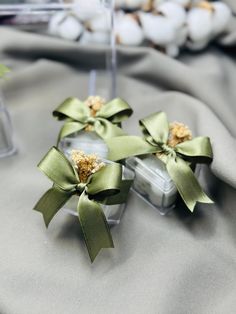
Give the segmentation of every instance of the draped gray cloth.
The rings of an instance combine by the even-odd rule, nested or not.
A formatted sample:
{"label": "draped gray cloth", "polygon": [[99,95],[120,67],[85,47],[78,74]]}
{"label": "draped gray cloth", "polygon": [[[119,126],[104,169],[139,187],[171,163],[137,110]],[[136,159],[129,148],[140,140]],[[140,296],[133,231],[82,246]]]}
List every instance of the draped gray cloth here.
{"label": "draped gray cloth", "polygon": [[236,75],[235,58],[236,44],[235,27],[221,39],[222,46],[214,46],[201,53],[191,54],[185,51],[177,61],[149,48],[118,48],[119,63],[118,94],[129,102],[136,112],[128,122],[124,123],[124,128],[131,133],[140,134],[137,120],[152,112],[163,110],[167,112],[170,121],[182,121],[192,129],[195,135],[211,136],[214,155],[214,160],[210,168],[204,167],[201,172],[200,180],[204,188],[215,201],[215,205],[198,205],[193,215],[179,202],[176,209],[169,215],[164,217],[132,193],[129,199],[125,213],[119,226],[112,228],[115,249],[103,250],[91,266],[82,238],[77,219],[59,211],[48,230],[45,229],[41,214],[31,210],[39,197],[51,184],[37,169],[36,164],[55,142],[60,125],[51,117],[51,112],[64,98],[73,95],[83,99],[87,96],[87,68],[103,65],[104,48],[89,50],[72,43],[52,38],[0,28],[0,51],[1,61],[12,66],[11,78],[4,83],[3,90],[13,122],[18,154],[0,161],[0,314],[121,314],[230,314],[235,312],[236,272],[236,166],[236,103]]}

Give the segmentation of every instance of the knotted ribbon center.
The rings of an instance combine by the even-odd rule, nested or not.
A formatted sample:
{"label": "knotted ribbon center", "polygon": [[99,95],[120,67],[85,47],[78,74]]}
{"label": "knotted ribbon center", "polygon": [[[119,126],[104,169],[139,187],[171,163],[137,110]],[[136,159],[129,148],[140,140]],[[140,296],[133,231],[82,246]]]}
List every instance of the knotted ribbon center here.
{"label": "knotted ribbon center", "polygon": [[77,191],[80,196],[84,191],[86,187],[86,183],[79,183],[76,187],[76,191]]}
{"label": "knotted ribbon center", "polygon": [[97,120],[93,117],[88,117],[88,120],[87,118],[86,123],[91,124],[89,125],[94,125],[94,124],[96,121]]}
{"label": "knotted ribbon center", "polygon": [[166,144],[163,143],[161,146],[164,153],[167,155],[175,158],[176,157],[176,153],[174,149]]}

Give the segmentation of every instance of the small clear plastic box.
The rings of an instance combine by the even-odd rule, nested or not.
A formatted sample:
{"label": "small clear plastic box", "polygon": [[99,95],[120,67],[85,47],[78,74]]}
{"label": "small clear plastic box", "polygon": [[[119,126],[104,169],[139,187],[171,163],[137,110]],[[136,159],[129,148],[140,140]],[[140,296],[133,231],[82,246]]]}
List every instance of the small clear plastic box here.
{"label": "small clear plastic box", "polygon": [[79,132],[71,135],[60,140],[59,147],[65,154],[69,154],[71,150],[80,150],[87,154],[91,154],[95,152],[99,156],[104,159],[106,159],[108,154],[108,149],[106,144],[103,139],[100,138],[95,132],[91,131],[81,131]]}
{"label": "small clear plastic box", "polygon": [[[106,217],[107,221],[110,226],[119,224],[123,214],[126,207],[126,203],[122,203],[122,204],[109,205],[105,205],[101,204],[101,206]],[[63,209],[65,212],[78,217],[77,208],[78,200],[78,196],[74,196],[64,205]],[[122,180],[133,180],[134,178],[134,172],[130,169],[124,166],[122,166]],[[103,159],[101,160],[105,163],[109,164],[113,162]]]}
{"label": "small clear plastic box", "polygon": [[133,185],[133,190],[144,200],[149,204],[155,208],[163,215],[167,214],[170,210],[174,208],[178,192],[166,169],[165,164],[154,155],[146,155],[139,157],[133,157],[126,159],[126,166],[135,172],[135,177]]}

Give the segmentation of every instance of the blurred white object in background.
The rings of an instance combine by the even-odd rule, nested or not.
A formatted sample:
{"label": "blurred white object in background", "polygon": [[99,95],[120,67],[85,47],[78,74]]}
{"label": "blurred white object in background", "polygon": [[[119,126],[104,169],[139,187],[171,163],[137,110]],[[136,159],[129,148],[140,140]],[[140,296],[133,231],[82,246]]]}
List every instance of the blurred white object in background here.
{"label": "blurred white object in background", "polygon": [[193,8],[189,11],[187,19],[189,34],[190,39],[194,42],[196,42],[201,41],[210,37],[212,29],[212,12],[209,11],[202,8],[194,7],[196,8]]}
{"label": "blurred white object in background", "polygon": [[221,34],[226,30],[229,23],[232,15],[231,11],[227,5],[221,2],[215,2],[199,1],[196,6],[191,9],[188,14],[187,22],[189,34],[189,39],[186,44],[187,47],[192,50],[201,50],[207,46],[212,39]]}
{"label": "blurred white object in background", "polygon": [[144,39],[144,35],[143,30],[139,24],[135,15],[129,14],[125,14],[121,11],[117,13],[115,27],[115,32],[116,38],[118,43],[124,45],[138,46],[142,43]]}
{"label": "blurred white object in background", "polygon": [[213,16],[212,22],[213,30],[213,34],[216,35],[217,35],[223,32],[228,25],[232,15],[231,11],[227,5],[225,3],[221,2],[214,2],[216,3],[212,3],[214,10],[212,14]]}
{"label": "blurred white object in background", "polygon": [[186,21],[186,12],[182,7],[175,3],[171,1],[169,1],[167,2],[162,4],[157,8],[156,8],[158,12],[162,13],[163,16],[169,19],[169,22],[172,23],[175,28],[178,29],[178,28],[183,26]]}
{"label": "blurred white object in background", "polygon": [[99,13],[101,14],[97,14],[86,22],[87,27],[91,30],[94,31],[104,32],[108,32],[110,29],[111,22],[110,21],[104,13]]}
{"label": "blurred white object in background", "polygon": [[[216,40],[226,31],[232,15],[230,8],[224,3],[220,1],[190,0],[116,0],[115,7],[120,9],[115,11],[115,34],[117,43],[122,45],[131,46],[147,45],[155,47],[173,57],[177,57],[181,48],[186,47],[191,50],[200,50],[205,48],[211,41]],[[98,43],[105,44],[109,42],[109,28],[111,24],[111,20],[107,20],[106,15],[98,12],[95,14],[93,8],[102,3],[98,0],[75,0],[81,8],[75,9],[73,17],[67,12],[63,19],[60,14],[50,22],[49,33],[68,39],[77,40],[82,44],[91,43]],[[88,9],[83,9],[85,5]]]}
{"label": "blurred white object in background", "polygon": [[76,40],[80,37],[83,32],[84,28],[83,26],[74,15],[69,13],[63,12],[59,12],[52,17],[49,23],[48,29],[50,34],[58,36],[65,39],[72,40]]}
{"label": "blurred white object in background", "polygon": [[173,24],[168,21],[168,19],[160,15],[155,15],[151,13],[140,13],[139,15],[142,27],[143,27],[144,33],[146,38],[152,41],[155,45],[165,46],[173,42],[174,42],[176,32],[174,27]]}

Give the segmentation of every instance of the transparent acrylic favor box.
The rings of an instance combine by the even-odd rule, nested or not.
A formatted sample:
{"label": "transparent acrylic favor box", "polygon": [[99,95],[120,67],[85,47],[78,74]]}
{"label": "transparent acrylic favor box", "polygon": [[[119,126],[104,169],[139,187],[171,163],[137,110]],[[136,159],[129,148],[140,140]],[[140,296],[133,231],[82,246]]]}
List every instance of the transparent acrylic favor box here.
{"label": "transparent acrylic favor box", "polygon": [[59,146],[60,150],[61,150],[66,154],[67,154],[72,150],[80,150],[86,153],[86,154],[90,154],[96,152],[100,157],[105,159],[107,157],[108,153],[108,149],[106,144],[103,139],[99,138],[99,137],[95,132],[91,131],[80,131],[80,132],[64,138],[60,140]]}
{"label": "transparent acrylic favor box", "polygon": [[[123,204],[109,205],[105,205],[101,204],[101,206],[106,217],[107,221],[110,226],[119,224],[122,216],[126,207],[126,203],[121,203]],[[73,196],[66,204],[63,208],[65,212],[78,217],[77,208],[78,200],[78,196]],[[133,180],[134,178],[134,172],[130,169],[124,166],[122,166],[122,180]],[[113,162],[103,159],[102,160],[103,162],[107,164],[111,163]]]}
{"label": "transparent acrylic favor box", "polygon": [[155,208],[163,215],[167,214],[170,210],[174,208],[177,196],[177,190],[173,182],[169,176],[166,169],[165,164],[161,161],[154,155],[148,155],[150,156],[133,157],[126,159],[126,166],[135,172],[135,177],[132,189],[144,200],[149,204]]}

